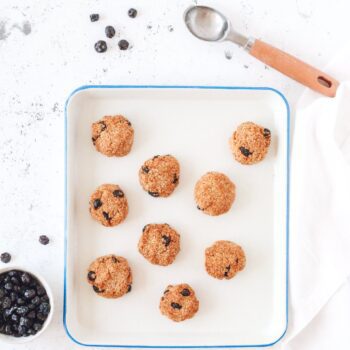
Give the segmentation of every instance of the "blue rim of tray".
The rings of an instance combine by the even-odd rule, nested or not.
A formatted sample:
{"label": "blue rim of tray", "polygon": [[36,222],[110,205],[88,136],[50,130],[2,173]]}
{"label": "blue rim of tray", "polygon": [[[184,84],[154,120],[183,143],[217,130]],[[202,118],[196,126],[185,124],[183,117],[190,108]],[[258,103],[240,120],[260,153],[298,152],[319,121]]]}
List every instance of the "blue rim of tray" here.
{"label": "blue rim of tray", "polygon": [[[155,349],[159,348],[168,349],[183,349],[194,348],[198,349],[209,348],[239,348],[268,347],[274,345],[282,339],[286,333],[288,326],[288,292],[289,284],[288,280],[289,274],[289,199],[290,195],[289,191],[290,187],[290,109],[289,104],[285,96],[277,89],[269,87],[220,86],[164,85],[84,85],[71,92],[66,101],[65,106],[64,143],[64,171],[65,175],[64,184],[64,282],[63,305],[63,323],[66,334],[72,341],[79,345],[88,347],[127,348],[144,348]],[[66,278],[67,262],[67,107],[72,97],[78,92],[90,89],[188,89],[219,90],[243,90],[272,91],[281,97],[286,106],[287,116],[287,170],[286,223],[286,313],[286,325],[284,330],[280,336],[275,340],[269,343],[264,344],[226,345],[153,345],[106,344],[88,344],[80,342],[70,334],[66,321],[66,303],[67,299],[66,292],[67,282]]]}

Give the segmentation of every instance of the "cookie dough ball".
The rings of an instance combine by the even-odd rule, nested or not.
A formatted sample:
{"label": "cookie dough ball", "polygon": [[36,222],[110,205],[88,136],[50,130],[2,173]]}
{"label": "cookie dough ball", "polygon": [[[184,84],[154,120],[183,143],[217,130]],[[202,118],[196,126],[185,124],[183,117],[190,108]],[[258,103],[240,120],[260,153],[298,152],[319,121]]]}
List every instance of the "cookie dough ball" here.
{"label": "cookie dough ball", "polygon": [[265,157],[268,151],[270,145],[271,139],[271,133],[269,129],[263,127],[256,124],[252,122],[246,122],[239,125],[236,131],[235,131],[230,139],[230,146],[233,154],[236,160],[242,164],[249,165],[262,161]]}
{"label": "cookie dough ball", "polygon": [[244,251],[240,246],[232,242],[228,241],[221,240],[216,242],[210,247],[205,250],[205,264],[206,270],[208,274],[218,279],[230,279],[234,277],[238,272],[244,269],[246,260]]}
{"label": "cookie dough ball", "polygon": [[180,250],[180,236],[172,227],[167,224],[148,224],[143,228],[143,232],[138,244],[139,251],[147,260],[153,264],[164,266],[170,265],[175,259]]}
{"label": "cookie dough ball", "polygon": [[144,190],[148,192],[151,196],[156,197],[168,197],[174,191],[177,186],[179,182],[180,172],[180,166],[176,158],[170,155],[161,156],[158,155],[146,161],[142,166],[139,171],[139,177],[140,183]]}
{"label": "cookie dough ball", "polygon": [[108,184],[103,184],[97,188],[95,192],[90,196],[90,212],[92,217],[103,225],[109,227],[115,226],[121,223],[126,217],[128,213],[128,203],[126,197],[124,193],[118,185]]}
{"label": "cookie dough ball", "polygon": [[106,116],[100,120],[92,124],[92,141],[95,146],[96,150],[105,155],[109,157],[115,156],[120,157],[127,155],[130,151],[133,144],[134,136],[134,130],[130,122],[124,117],[120,115],[114,116]]}
{"label": "cookie dough ball", "polygon": [[220,215],[226,213],[231,207],[235,199],[235,186],[233,182],[225,175],[221,173],[217,172],[208,172],[199,179],[195,186],[194,194],[198,209],[209,215],[214,216]]}
{"label": "cookie dough ball", "polygon": [[87,281],[92,286],[95,293],[106,298],[118,298],[131,291],[132,283],[132,273],[127,260],[124,258],[113,254],[100,257],[90,264],[87,275]]}
{"label": "cookie dough ball", "polygon": [[183,321],[191,318],[195,315],[199,308],[199,302],[197,298],[193,289],[187,284],[180,284],[178,285],[169,285],[164,292],[160,302],[160,310],[162,314],[166,316],[170,319],[177,322]]}

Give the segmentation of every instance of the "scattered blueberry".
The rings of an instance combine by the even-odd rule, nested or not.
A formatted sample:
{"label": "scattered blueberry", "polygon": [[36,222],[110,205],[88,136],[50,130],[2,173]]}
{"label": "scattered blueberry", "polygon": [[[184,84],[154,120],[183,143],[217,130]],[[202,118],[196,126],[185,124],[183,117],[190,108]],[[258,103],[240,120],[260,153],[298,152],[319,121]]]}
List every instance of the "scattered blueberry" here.
{"label": "scattered blueberry", "polygon": [[101,40],[100,40],[96,42],[94,46],[96,51],[96,52],[101,53],[103,53],[107,51],[107,43],[105,41]]}
{"label": "scattered blueberry", "polygon": [[10,262],[11,259],[11,255],[7,252],[5,252],[1,254],[0,258],[1,262],[6,263]]}
{"label": "scattered blueberry", "polygon": [[127,50],[129,46],[129,42],[126,40],[123,39],[119,41],[118,44],[120,50]]}
{"label": "scattered blueberry", "polygon": [[106,26],[105,31],[105,33],[108,38],[112,38],[114,37],[116,32],[115,31],[114,27],[112,26]]}
{"label": "scattered blueberry", "polygon": [[157,192],[148,191],[148,194],[152,196],[153,197],[159,197],[159,193]]}
{"label": "scattered blueberry", "polygon": [[87,276],[89,281],[94,281],[96,278],[96,276],[95,272],[91,271],[89,271]]}
{"label": "scattered blueberry", "polygon": [[163,294],[166,294],[170,291],[168,290],[169,289],[165,290]]}
{"label": "scattered blueberry", "polygon": [[91,14],[90,16],[90,20],[91,22],[95,22],[99,20],[99,14]]}
{"label": "scattered blueberry", "polygon": [[96,210],[103,205],[102,204],[102,203],[100,199],[95,199],[93,202],[94,209]]}
{"label": "scattered blueberry", "polygon": [[245,147],[241,147],[239,148],[241,152],[245,157],[249,157],[252,153],[247,149]]}
{"label": "scattered blueberry", "polygon": [[47,245],[48,244],[50,240],[49,239],[46,235],[40,235],[39,240],[40,243],[44,245]]}
{"label": "scattered blueberry", "polygon": [[178,309],[180,310],[182,307],[180,304],[173,302],[172,301],[171,306],[173,309]]}
{"label": "scattered blueberry", "polygon": [[205,210],[198,205],[197,206],[197,209],[203,211],[201,210]]}
{"label": "scattered blueberry", "polygon": [[225,277],[227,277],[229,272],[231,268],[231,266],[229,265],[227,266],[226,266],[224,274]]}
{"label": "scattered blueberry", "polygon": [[185,297],[190,296],[190,293],[189,289],[185,288],[181,291],[181,295]]}
{"label": "scattered blueberry", "polygon": [[169,236],[163,235],[162,234],[162,239],[165,246],[165,247],[169,246],[169,245],[171,242],[171,238]]}
{"label": "scattered blueberry", "polygon": [[124,194],[122,190],[117,190],[113,191],[114,198],[115,197],[120,198],[124,197]]}
{"label": "scattered blueberry", "polygon": [[265,128],[264,127],[263,134],[265,138],[269,138],[271,135],[271,131],[269,129]]}
{"label": "scattered blueberry", "polygon": [[144,166],[143,165],[142,170],[144,173],[149,173],[150,169],[146,166]]}
{"label": "scattered blueberry", "polygon": [[160,155],[156,155],[151,159],[153,160],[158,158],[159,156],[160,158]]}
{"label": "scattered blueberry", "polygon": [[137,15],[137,10],[133,8],[130,8],[128,11],[128,16],[131,18],[135,18]]}
{"label": "scattered blueberry", "polygon": [[145,225],[142,230],[143,233],[146,229],[148,225]]}
{"label": "scattered blueberry", "polygon": [[115,263],[119,263],[119,260],[114,256],[112,256],[112,261]]}
{"label": "scattered blueberry", "polygon": [[131,283],[130,285],[128,285],[127,293],[129,293],[131,291],[132,287]]}

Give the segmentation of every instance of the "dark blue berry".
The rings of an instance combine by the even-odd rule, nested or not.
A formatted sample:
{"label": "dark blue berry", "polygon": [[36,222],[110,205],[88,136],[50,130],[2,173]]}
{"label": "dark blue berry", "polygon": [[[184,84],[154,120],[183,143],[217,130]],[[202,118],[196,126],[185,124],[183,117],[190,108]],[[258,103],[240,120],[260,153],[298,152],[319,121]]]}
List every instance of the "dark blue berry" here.
{"label": "dark blue berry", "polygon": [[128,11],[128,16],[131,18],[135,18],[137,15],[137,10],[133,8],[130,8]]}
{"label": "dark blue berry", "polygon": [[129,46],[129,42],[126,40],[123,39],[119,41],[118,44],[120,50],[127,50]]}
{"label": "dark blue berry", "polygon": [[114,198],[115,197],[120,198],[124,197],[124,194],[122,190],[117,190],[113,191]]}
{"label": "dark blue berry", "polygon": [[263,134],[265,138],[269,138],[271,135],[271,131],[268,129],[266,127],[263,131]]}
{"label": "dark blue berry", "polygon": [[99,14],[91,14],[90,16],[90,20],[91,22],[95,22],[99,20]]}
{"label": "dark blue berry", "polygon": [[178,309],[180,310],[182,307],[180,304],[173,302],[172,301],[171,306],[173,309]]}
{"label": "dark blue berry", "polygon": [[9,291],[13,290],[13,284],[10,282],[9,282],[5,284],[4,287],[5,289]]}
{"label": "dark blue berry", "polygon": [[40,312],[44,315],[48,315],[50,311],[50,305],[48,303],[44,302],[45,303],[41,303],[39,307],[39,312]]}
{"label": "dark blue berry", "polygon": [[37,319],[40,321],[44,322],[46,320],[47,316],[39,312],[37,314]]}
{"label": "dark blue berry", "polygon": [[190,293],[189,289],[185,288],[181,291],[181,295],[185,297],[190,296],[191,293]]}
{"label": "dark blue berry", "polygon": [[96,278],[96,276],[95,272],[91,271],[89,271],[87,276],[89,281],[94,281]]}
{"label": "dark blue berry", "polygon": [[25,272],[21,275],[21,280],[23,284],[29,284],[31,282],[31,278],[29,274]]}
{"label": "dark blue berry", "polygon": [[40,331],[42,327],[43,326],[39,323],[34,323],[33,328],[36,332]]}
{"label": "dark blue berry", "polygon": [[36,318],[36,314],[35,311],[30,311],[27,315],[28,318],[31,319],[35,319]]}
{"label": "dark blue berry", "polygon": [[143,165],[142,170],[144,173],[149,173],[150,169],[146,166],[144,166]]}
{"label": "dark blue berry", "polygon": [[94,209],[97,209],[102,206],[102,203],[100,199],[95,199],[93,202]]}
{"label": "dark blue berry", "polygon": [[5,309],[10,308],[12,303],[10,298],[8,297],[4,297],[2,301],[2,308]]}
{"label": "dark blue berry", "polygon": [[169,246],[169,245],[171,242],[171,238],[170,236],[162,235],[163,245],[164,243],[165,247]]}
{"label": "dark blue berry", "polygon": [[247,149],[245,147],[241,147],[239,148],[241,152],[245,157],[249,157],[252,153]]}
{"label": "dark blue berry", "polygon": [[42,285],[38,285],[36,289],[37,291],[37,295],[41,296],[45,294],[46,292],[43,286]]}
{"label": "dark blue berry", "polygon": [[107,51],[107,43],[105,41],[101,40],[100,40],[96,42],[94,46],[96,51],[96,52],[101,53],[103,53]]}
{"label": "dark blue berry", "polygon": [[7,252],[5,252],[1,254],[0,258],[1,262],[6,263],[10,262],[11,259],[11,255]]}
{"label": "dark blue berry", "polygon": [[36,295],[36,291],[33,289],[27,289],[26,291],[25,289],[24,296],[25,298],[30,299],[34,298]]}
{"label": "dark blue berry", "polygon": [[17,300],[17,304],[20,305],[24,305],[25,304],[25,300],[21,298],[18,298]]}
{"label": "dark blue berry", "polygon": [[110,221],[110,218],[108,213],[104,211],[103,210],[103,215],[106,220],[109,221]]}
{"label": "dark blue berry", "polygon": [[40,235],[39,240],[40,243],[44,245],[47,245],[49,242],[49,238],[45,235]]}
{"label": "dark blue berry", "polygon": [[17,308],[16,313],[19,315],[24,315],[28,313],[29,309],[27,306],[19,306],[21,307]]}
{"label": "dark blue berry", "polygon": [[108,38],[112,38],[114,37],[116,32],[115,31],[114,27],[112,26],[106,26],[105,31],[105,33]]}
{"label": "dark blue berry", "polygon": [[12,314],[11,316],[11,320],[16,323],[18,323],[19,319],[18,315],[16,314]]}
{"label": "dark blue berry", "polygon": [[31,300],[31,303],[34,305],[38,305],[40,302],[40,297],[36,296]]}
{"label": "dark blue berry", "polygon": [[152,196],[153,197],[159,197],[159,193],[157,192],[148,191],[148,194]]}

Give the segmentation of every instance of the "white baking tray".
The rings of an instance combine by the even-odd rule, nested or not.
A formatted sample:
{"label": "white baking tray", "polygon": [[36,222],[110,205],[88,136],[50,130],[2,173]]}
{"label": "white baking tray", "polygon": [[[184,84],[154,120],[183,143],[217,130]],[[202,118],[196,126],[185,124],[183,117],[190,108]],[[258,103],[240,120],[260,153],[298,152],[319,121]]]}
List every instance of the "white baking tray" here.
{"label": "white baking tray", "polygon": [[[68,336],[77,343],[94,346],[143,347],[211,347],[268,346],[278,341],[286,331],[288,315],[287,290],[288,240],[289,107],[282,94],[270,88],[147,86],[85,86],[73,92],[66,104],[66,219],[65,236],[66,240],[64,298],[64,323]],[[131,265],[134,277],[132,292],[119,299],[105,299],[96,295],[86,281],[87,267],[97,256],[113,253],[126,257]],[[130,154],[122,158],[108,158],[95,151],[91,141],[90,125],[104,115],[124,114],[132,123],[135,131],[135,142]],[[197,210],[193,197],[194,184],[206,171],[219,171],[228,175],[237,185],[237,198],[228,214],[217,217],[210,217]],[[151,222],[170,223],[181,235],[181,250],[172,266],[164,267],[151,265],[138,253],[137,244],[144,225]],[[153,198],[143,191],[138,181],[138,170],[144,161],[156,154],[173,154],[181,163],[181,174],[179,186],[169,198]],[[234,160],[229,148],[228,140],[235,128],[243,121],[253,121],[270,129],[272,133],[271,147],[265,161],[252,166],[243,166]],[[106,228],[91,218],[88,209],[89,195],[102,183],[118,183],[126,193],[130,209],[127,220],[117,227]],[[208,276],[204,267],[204,249],[219,239],[235,241],[245,249],[247,260],[246,268],[233,279],[221,281]],[[194,318],[180,323],[173,322],[160,314],[158,306],[163,291],[167,284],[188,283],[195,289],[201,307]]]}

